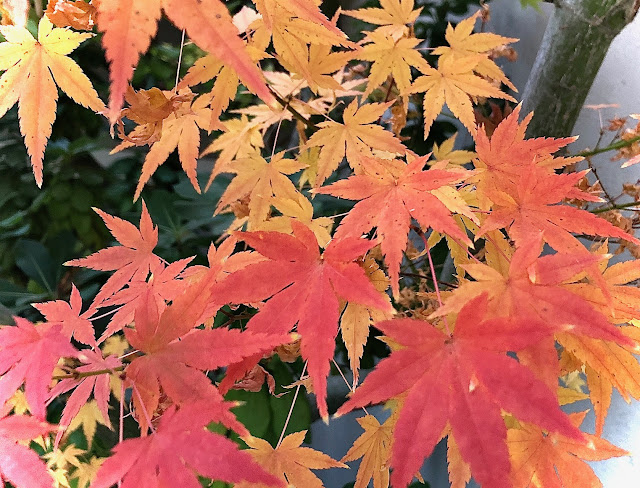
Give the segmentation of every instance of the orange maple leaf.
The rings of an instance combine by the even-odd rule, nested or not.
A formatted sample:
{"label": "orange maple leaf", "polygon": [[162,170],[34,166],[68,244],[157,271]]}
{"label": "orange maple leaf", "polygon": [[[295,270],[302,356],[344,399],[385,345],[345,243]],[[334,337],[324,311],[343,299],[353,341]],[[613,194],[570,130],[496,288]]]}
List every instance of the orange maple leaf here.
{"label": "orange maple leaf", "polygon": [[[508,429],[507,442],[512,462],[512,479],[514,488],[545,488],[555,486],[602,488],[602,484],[591,468],[585,461],[597,461],[630,454],[629,453],[594,435],[585,434],[585,441],[581,442],[567,438],[557,433],[545,433],[538,427],[528,424],[524,424],[517,428]],[[570,414],[571,422],[577,427],[582,423],[587,411]]]}
{"label": "orange maple leaf", "polygon": [[[307,431],[302,431],[287,435],[275,449],[265,440],[253,437],[243,438],[250,448],[249,452],[257,463],[268,472],[286,482],[291,486],[309,488],[323,488],[323,483],[310,469],[348,468],[344,464],[335,460],[323,453],[310,448],[301,446]],[[236,488],[255,486],[244,483],[239,483]]]}
{"label": "orange maple leaf", "polygon": [[66,56],[78,47],[80,43],[93,35],[86,33],[77,33],[67,29],[55,28],[47,16],[43,16],[39,24],[37,41],[25,27],[1,26],[0,31],[7,41],[0,44],[0,70],[6,70],[0,79],[0,118],[18,101],[19,106],[20,130],[25,139],[25,143],[30,156],[36,183],[40,188],[43,180],[42,165],[45,148],[52,131],[52,125],[56,117],[56,105],[58,94],[56,84],[74,101],[97,112],[102,112],[105,108],[92,86],[90,81],[75,61]]}

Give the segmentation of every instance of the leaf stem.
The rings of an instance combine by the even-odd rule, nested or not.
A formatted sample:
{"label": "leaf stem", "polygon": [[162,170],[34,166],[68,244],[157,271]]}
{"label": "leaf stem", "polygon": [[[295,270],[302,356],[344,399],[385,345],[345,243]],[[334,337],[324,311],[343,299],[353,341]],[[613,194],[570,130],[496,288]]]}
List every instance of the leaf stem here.
{"label": "leaf stem", "polygon": [[51,378],[55,380],[74,379],[78,379],[105,374],[115,373],[115,372],[124,370],[126,366],[122,365],[117,367],[99,370],[83,372],[76,372],[70,373],[66,375],[55,375]]}
{"label": "leaf stem", "polygon": [[[280,446],[283,440],[289,422],[301,387],[301,384],[298,384],[296,388],[292,402],[287,416],[284,424],[277,444],[276,449]],[[305,362],[300,378],[304,376],[307,366],[307,362]]]}
{"label": "leaf stem", "polygon": [[311,121],[307,119],[291,106],[289,102],[285,100],[276,92],[270,87],[267,87],[276,100],[282,105],[284,109],[290,112],[294,117],[305,125],[305,127],[312,129],[315,128],[315,124],[311,122]]}
{"label": "leaf stem", "polygon": [[596,209],[590,211],[591,213],[596,214],[604,213],[609,211],[616,210],[627,209],[633,207],[640,207],[640,202],[635,201],[633,202],[628,202],[628,203],[612,205],[608,207]]}

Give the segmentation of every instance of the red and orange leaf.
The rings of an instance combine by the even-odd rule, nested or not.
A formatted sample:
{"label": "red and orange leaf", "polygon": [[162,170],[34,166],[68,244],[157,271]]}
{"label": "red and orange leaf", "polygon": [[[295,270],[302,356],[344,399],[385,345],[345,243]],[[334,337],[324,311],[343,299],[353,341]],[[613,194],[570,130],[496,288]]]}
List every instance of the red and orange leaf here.
{"label": "red and orange leaf", "polygon": [[113,275],[108,279],[96,296],[92,309],[98,308],[102,302],[120,290],[131,280],[144,281],[151,270],[157,268],[161,259],[152,253],[158,241],[158,229],[154,226],[145,204],[143,203],[139,229],[127,221],[110,215],[98,209],[94,209],[101,217],[114,237],[122,246],[115,246],[103,249],[87,257],[69,261],[64,264],[70,266],[79,266],[101,271],[116,271]]}
{"label": "red and orange leaf", "polygon": [[27,441],[55,430],[55,426],[51,425],[32,417],[17,415],[0,418],[0,483],[10,483],[17,488],[50,488],[54,487],[54,481],[46,466],[35,452],[21,444]]}
{"label": "red and orange leaf", "polygon": [[627,337],[584,299],[565,288],[564,284],[569,283],[586,269],[593,269],[602,258],[585,252],[577,253],[561,253],[539,257],[542,248],[540,240],[524,245],[515,251],[508,270],[501,273],[485,264],[477,263],[468,264],[463,267],[475,281],[464,282],[446,298],[444,306],[432,315],[439,316],[460,310],[470,299],[484,293],[488,293],[489,314],[493,317],[509,317],[515,320],[521,318],[538,320],[556,332],[570,331],[575,334],[613,341],[627,345],[634,345],[633,341]]}
{"label": "red and orange leaf", "polygon": [[[207,431],[206,427],[209,423],[223,421],[229,415],[227,408],[205,401],[192,403],[179,409],[172,407],[163,415],[155,432],[147,437],[126,440],[114,447],[114,454],[106,460],[99,470],[90,488],[108,488],[122,480],[121,488],[132,488],[144,486],[179,486],[183,488],[200,488],[201,486],[196,473],[206,477],[230,483],[238,483],[245,481],[284,488],[284,484],[276,477],[268,473],[257,464],[247,452],[239,450],[237,444],[221,435]],[[247,431],[242,429],[244,435]]]}
{"label": "red and orange leaf", "polygon": [[[57,383],[50,393],[50,398],[52,399],[74,388],[76,388],[66,401],[59,424],[54,446],[57,447],[66,430],[88,400],[92,392],[96,402],[97,408],[105,421],[109,422],[108,406],[110,395],[110,377],[107,373],[93,376],[86,376],[80,379],[66,378]],[[99,350],[83,350],[77,357],[84,363],[74,369],[79,373],[112,371],[115,372],[123,368],[120,360],[114,356],[103,357]],[[88,443],[91,444],[91,439],[87,438]]]}
{"label": "red and orange leaf", "polygon": [[[325,419],[328,415],[326,400],[326,382],[334,352],[340,312],[339,299],[361,304],[392,313],[390,303],[373,286],[362,269],[354,260],[365,254],[375,243],[363,239],[350,237],[331,241],[321,256],[319,252],[317,239],[311,230],[303,224],[292,220],[293,236],[275,232],[260,231],[237,233],[238,237],[268,259],[235,272],[214,288],[215,299],[233,303],[256,303],[272,297],[247,324],[248,331],[272,334],[285,334],[297,325],[297,331],[301,337],[301,355],[308,363],[308,371],[313,382],[320,414]],[[236,370],[242,376],[260,360],[261,356],[254,356]],[[239,377],[228,377],[221,384],[222,389],[228,389]]]}
{"label": "red and orange leaf", "polygon": [[126,329],[126,336],[131,346],[146,354],[133,360],[125,371],[127,381],[134,389],[134,403],[143,432],[149,427],[148,420],[156,410],[162,392],[175,403],[181,405],[200,400],[206,400],[216,403],[222,402],[222,396],[202,371],[211,370],[237,362],[256,354],[263,355],[278,345],[291,341],[287,334],[265,334],[223,329],[204,330],[195,328],[200,324],[211,297],[210,291],[214,270],[199,281],[192,284],[161,313],[152,297],[138,306],[135,316],[135,329]]}
{"label": "red and orange leaf", "polygon": [[82,299],[77,288],[72,283],[72,288],[70,302],[59,300],[34,304],[32,305],[44,315],[47,322],[52,325],[62,325],[62,332],[69,337],[73,337],[80,342],[92,346],[96,346],[95,333],[93,326],[89,318],[91,315],[91,309],[82,314]]}
{"label": "red and orange leaf", "polygon": [[225,5],[219,0],[210,0],[203,6],[199,0],[149,0],[142,6],[134,0],[101,1],[97,5],[98,13],[97,22],[99,30],[104,33],[103,42],[110,67],[111,91],[108,116],[112,124],[118,119],[128,84],[132,77],[140,55],[146,52],[156,32],[162,9],[178,28],[186,30],[188,36],[203,49],[210,52],[235,69],[246,86],[266,102],[272,102],[273,98],[266,86],[261,72],[250,58]]}
{"label": "red and orange leaf", "polygon": [[56,84],[74,101],[97,112],[103,111],[105,107],[92,86],[90,81],[75,62],[66,56],[92,35],[54,27],[49,18],[45,16],[40,20],[37,40],[33,38],[27,29],[14,26],[1,26],[0,31],[7,41],[0,44],[0,70],[6,70],[0,79],[0,118],[18,101],[19,106],[20,130],[25,139],[25,143],[30,156],[36,183],[40,187],[43,181],[42,168],[44,153],[56,116],[56,105],[58,94]]}
{"label": "red and orange leaf", "polygon": [[509,478],[510,463],[506,444],[507,432],[500,410],[512,413],[518,418],[577,440],[582,439],[582,434],[559,408],[554,393],[527,368],[506,355],[505,351],[516,351],[535,343],[549,334],[538,322],[501,319],[482,320],[486,307],[486,295],[470,301],[459,313],[453,335],[445,334],[425,321],[406,319],[381,322],[377,325],[387,336],[404,347],[391,353],[390,357],[381,361],[349,400],[338,410],[337,415],[407,392],[394,432],[391,465],[393,469],[391,480],[393,487],[406,487],[422,464],[424,458],[431,453],[448,422],[464,461],[469,463],[475,479],[482,485],[502,488],[511,486]]}
{"label": "red and orange leaf", "polygon": [[[250,448],[248,452],[258,464],[268,472],[290,486],[310,488],[324,488],[322,482],[310,469],[346,468],[347,466],[323,453],[310,448],[301,446],[307,431],[302,431],[287,435],[275,449],[265,440],[253,437],[248,437],[244,439]],[[239,483],[235,488],[247,488],[252,485],[245,483]]]}
{"label": "red and orange leaf", "polygon": [[584,176],[586,172],[559,175],[532,164],[520,170],[518,178],[512,181],[503,180],[496,189],[487,191],[486,196],[493,202],[492,211],[480,228],[478,238],[489,230],[506,229],[518,247],[528,241],[537,240],[540,233],[547,243],[557,251],[576,252],[585,248],[571,233],[575,233],[605,237],[617,237],[640,245],[639,240],[607,221],[587,211],[562,203],[563,199],[570,198],[591,201],[600,201],[600,199],[579,190],[576,185]]}
{"label": "red and orange leaf", "polygon": [[362,172],[361,161],[362,156],[373,157],[372,149],[389,152],[395,154],[404,154],[406,149],[394,135],[375,123],[392,104],[371,103],[359,107],[355,98],[343,113],[343,124],[329,121],[318,124],[319,130],[313,134],[306,144],[305,148],[321,146],[316,179],[313,186],[320,186],[337,167],[345,156],[349,164],[357,174]]}
{"label": "red and orange leaf", "polygon": [[3,378],[0,382],[0,410],[23,383],[26,398],[30,411],[39,418],[45,418],[46,411],[45,407],[49,394],[49,387],[54,369],[61,357],[76,357],[78,352],[69,342],[70,337],[62,332],[62,326],[42,324],[37,327],[26,319],[15,317],[16,326],[5,326],[0,329],[0,374]]}
{"label": "red and orange leaf", "polygon": [[[512,479],[514,488],[578,487],[602,488],[602,484],[591,468],[585,461],[595,461],[628,455],[629,453],[594,435],[585,434],[583,442],[567,438],[557,433],[545,433],[536,426],[525,424],[518,428],[508,429],[507,442],[512,462]],[[581,424],[587,412],[570,413],[571,422],[577,427]]]}
{"label": "red and orange leaf", "polygon": [[[389,271],[393,293],[397,298],[399,291],[399,271],[403,251],[406,249],[411,220],[415,219],[420,225],[451,236],[463,243],[470,244],[469,238],[460,229],[452,216],[452,210],[462,213],[473,220],[477,220],[470,208],[463,203],[451,186],[465,179],[470,174],[464,171],[451,171],[434,169],[423,171],[428,155],[414,160],[408,164],[398,160],[382,162],[378,171],[356,175],[316,190],[316,192],[359,201],[342,221],[335,234],[337,239],[347,236],[358,237],[376,227],[381,246]],[[445,188],[452,191],[450,195],[441,191]]]}

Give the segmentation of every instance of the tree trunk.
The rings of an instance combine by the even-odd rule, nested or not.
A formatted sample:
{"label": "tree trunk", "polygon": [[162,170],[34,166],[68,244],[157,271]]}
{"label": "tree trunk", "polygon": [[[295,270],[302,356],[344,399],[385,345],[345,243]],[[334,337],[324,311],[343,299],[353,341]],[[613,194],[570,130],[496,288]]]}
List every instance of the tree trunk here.
{"label": "tree trunk", "polygon": [[592,84],[612,41],[618,34],[634,17],[640,6],[640,0],[555,0],[556,7],[548,25],[530,77],[523,93],[523,113],[536,112],[526,134],[530,137],[564,137],[570,135]]}

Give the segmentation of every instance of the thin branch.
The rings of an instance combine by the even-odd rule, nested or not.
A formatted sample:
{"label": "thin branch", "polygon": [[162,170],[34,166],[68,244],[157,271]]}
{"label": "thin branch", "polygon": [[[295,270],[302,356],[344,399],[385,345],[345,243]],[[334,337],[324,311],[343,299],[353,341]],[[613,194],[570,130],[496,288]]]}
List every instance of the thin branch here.
{"label": "thin branch", "polygon": [[640,141],[640,136],[637,136],[627,140],[623,140],[613,143],[608,146],[591,150],[587,150],[579,152],[574,156],[588,157],[610,151],[616,150],[630,146],[635,143]]}
{"label": "thin branch", "polygon": [[185,39],[185,31],[183,28],[182,33],[179,54],[177,65],[177,69],[175,82],[174,91],[178,90],[177,89],[177,86],[179,82],[180,72],[183,54],[183,51]]}
{"label": "thin branch", "polygon": [[311,122],[311,121],[307,119],[290,105],[288,101],[285,100],[277,93],[270,87],[267,87],[276,100],[282,105],[284,109],[290,112],[295,118],[301,122],[308,128],[315,128],[315,124]]}

